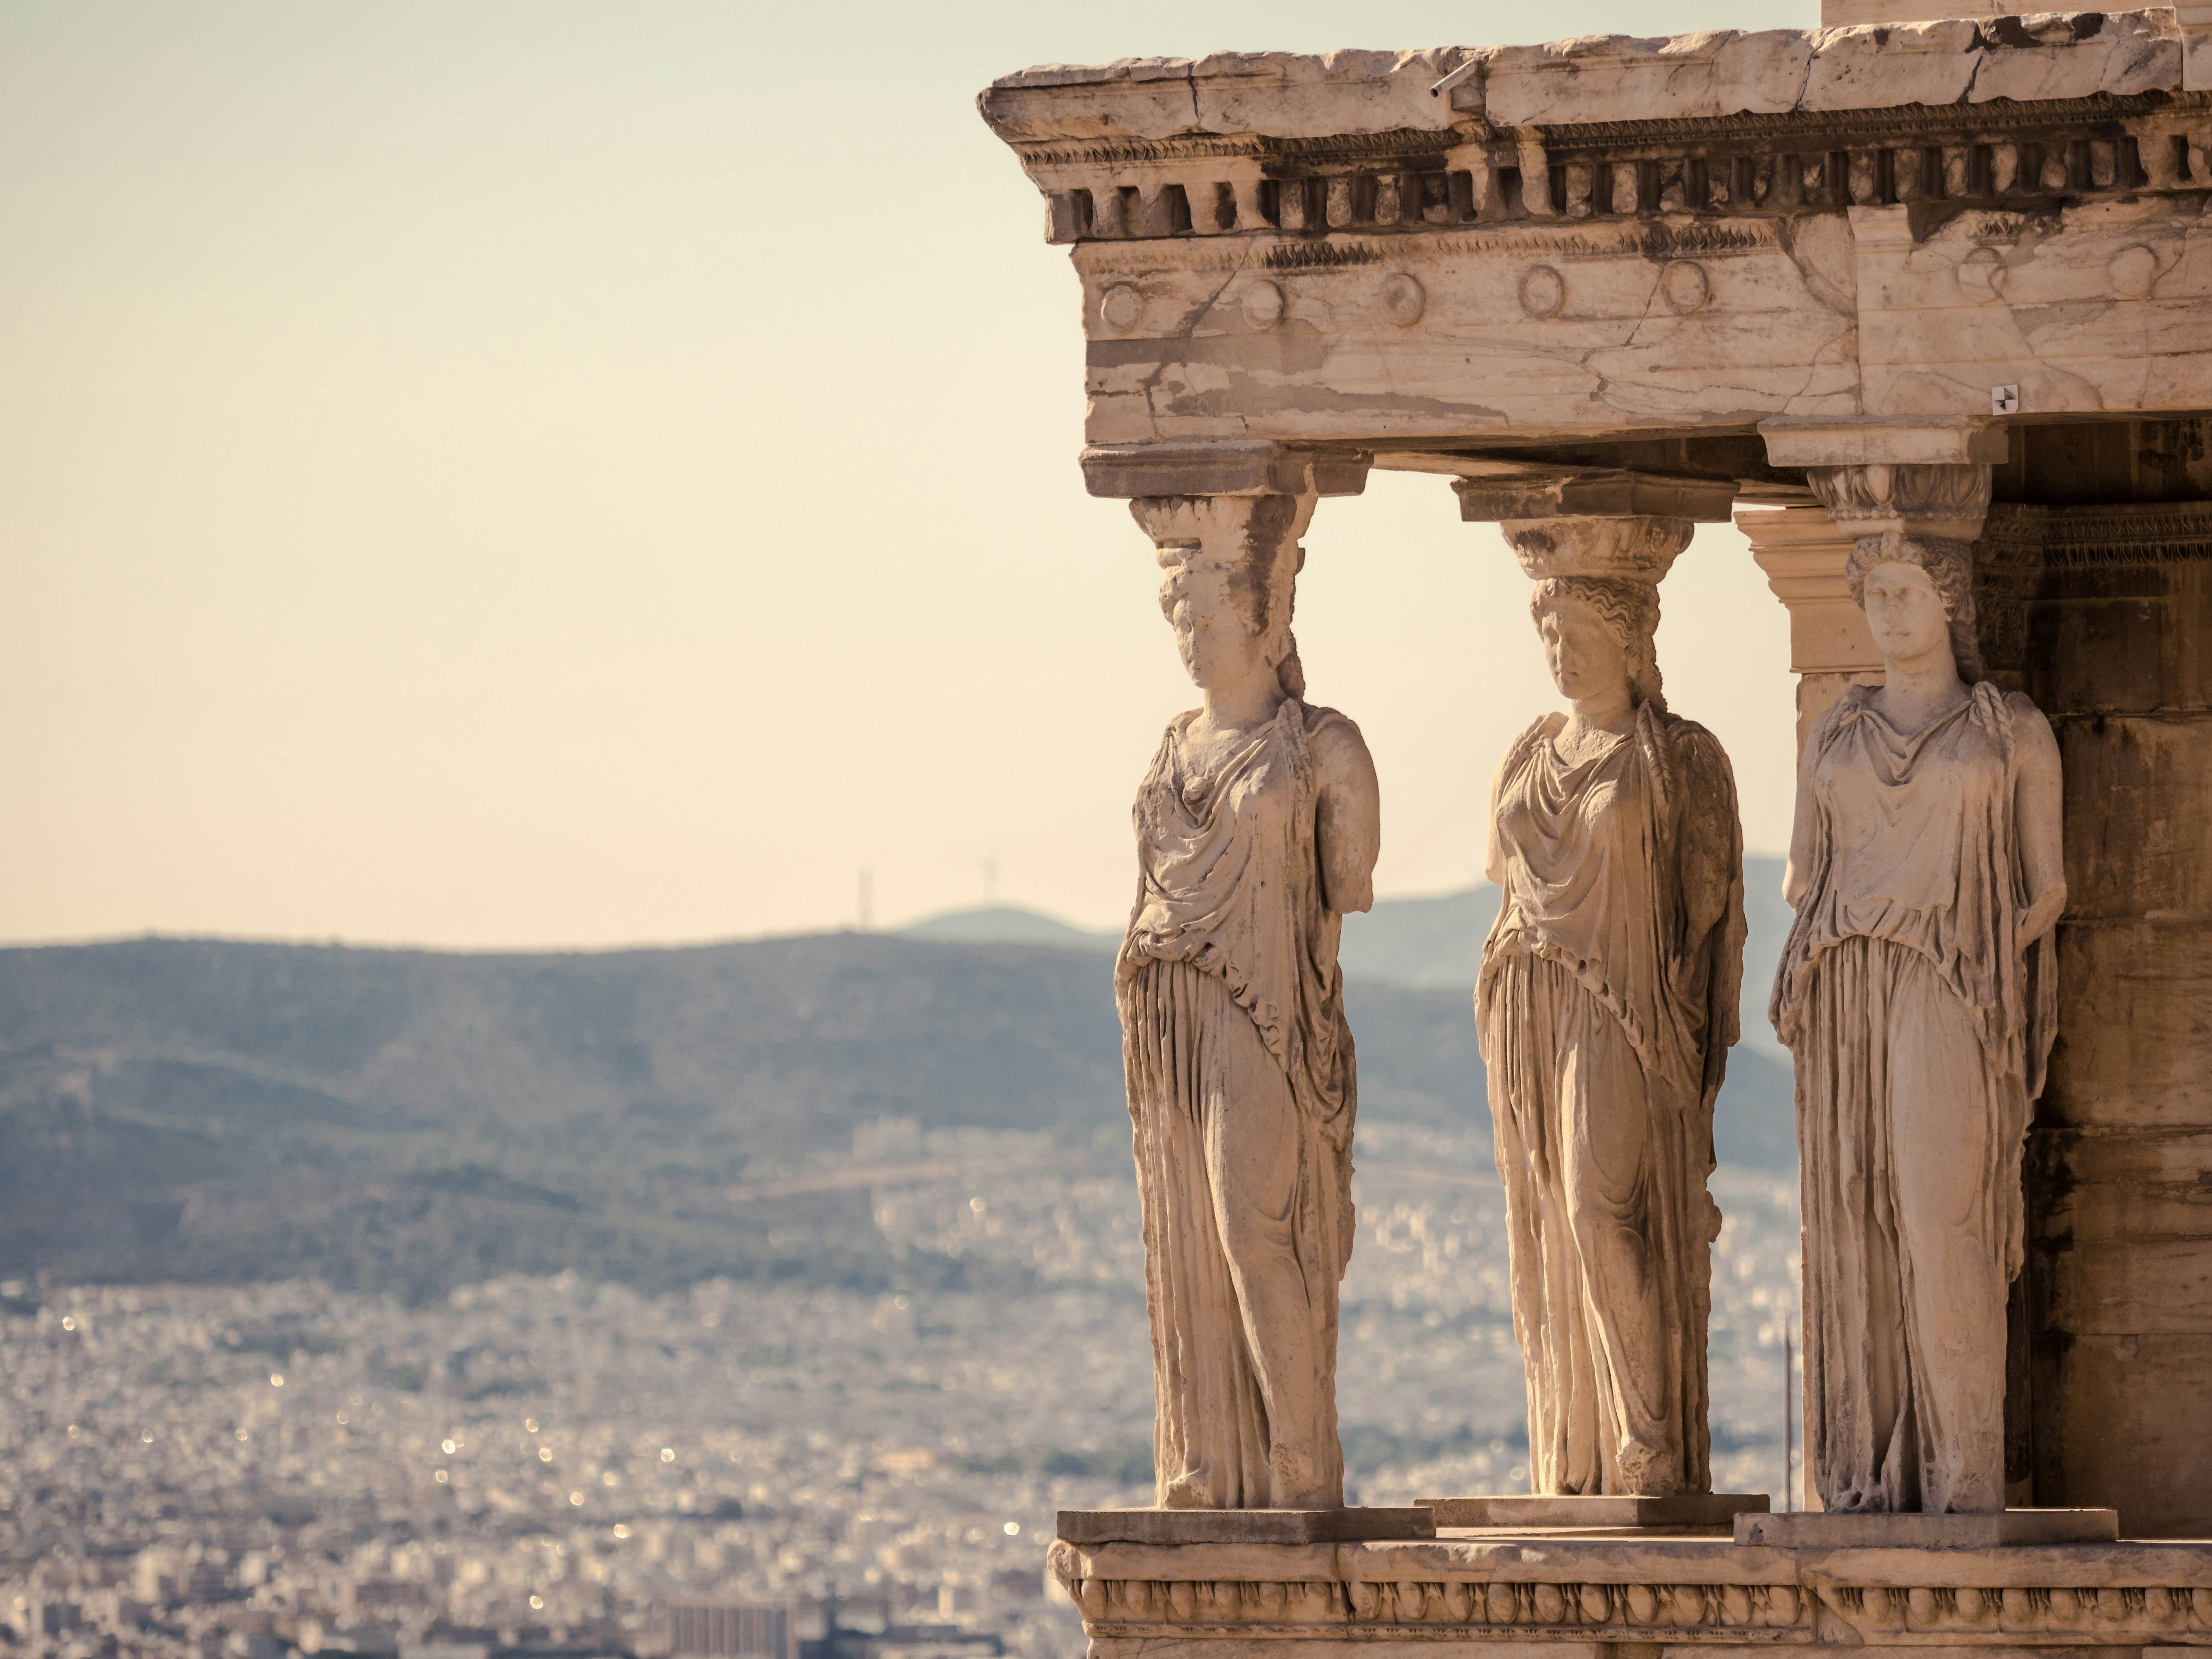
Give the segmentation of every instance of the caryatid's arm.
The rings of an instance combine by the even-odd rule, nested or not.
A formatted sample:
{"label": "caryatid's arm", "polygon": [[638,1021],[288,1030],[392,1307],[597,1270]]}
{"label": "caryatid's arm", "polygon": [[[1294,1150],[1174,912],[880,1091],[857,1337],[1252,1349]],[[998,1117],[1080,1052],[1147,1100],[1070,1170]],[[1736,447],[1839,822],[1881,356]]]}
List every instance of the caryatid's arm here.
{"label": "caryatid's arm", "polygon": [[2065,908],[2067,895],[2063,854],[2063,792],[2060,751],[2047,719],[2025,697],[2014,693],[2014,732],[2020,755],[2014,809],[2029,898],[2018,920],[2018,942],[2023,949],[2051,931]]}
{"label": "caryatid's arm", "polygon": [[1794,911],[1801,906],[1810,884],[1817,843],[1816,808],[1814,802],[1813,777],[1826,723],[1825,717],[1806,738],[1799,759],[1791,842],[1784,877],[1783,895]]}
{"label": "caryatid's arm", "polygon": [[1675,843],[1684,931],[1679,949],[1686,969],[1700,978],[1705,1003],[1705,1081],[1709,1098],[1721,1083],[1728,1048],[1738,1039],[1740,1022],[1738,1005],[1746,931],[1741,897],[1741,832],[1732,769],[1719,742],[1703,728],[1685,724],[1674,744],[1683,796]]}
{"label": "caryatid's arm", "polygon": [[1370,755],[1355,724],[1340,717],[1328,720],[1314,737],[1314,756],[1319,774],[1316,830],[1324,906],[1338,914],[1368,911],[1373,904],[1373,872],[1380,851],[1379,784]]}

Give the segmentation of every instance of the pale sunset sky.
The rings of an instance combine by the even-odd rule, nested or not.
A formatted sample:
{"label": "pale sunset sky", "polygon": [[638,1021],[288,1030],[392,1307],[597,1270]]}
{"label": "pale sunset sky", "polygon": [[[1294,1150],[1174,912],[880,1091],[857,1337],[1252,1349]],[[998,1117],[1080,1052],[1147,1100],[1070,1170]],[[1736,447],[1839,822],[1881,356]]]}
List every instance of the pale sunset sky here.
{"label": "pale sunset sky", "polygon": [[[1714,0],[1510,7],[1234,3],[867,4],[116,4],[15,0],[0,25],[0,942],[180,933],[494,948],[688,941],[849,926],[868,869],[878,926],[997,897],[1098,927],[1121,921],[1134,878],[1127,805],[1166,719],[1194,701],[1153,597],[1159,573],[1125,506],[1084,493],[1079,292],[1065,252],[1043,244],[1041,200],[973,108],[992,76],[1032,64],[1237,48],[1409,47],[1699,27],[1810,26],[1814,9]],[[1462,525],[1445,480],[1376,473],[1362,497],[1320,505],[1297,608],[1310,693],[1363,726],[1384,788],[1383,894],[1436,893],[1478,880],[1488,775],[1511,733],[1556,702],[1526,610],[1527,585],[1493,528]],[[1735,759],[1753,849],[1787,842],[1793,720],[1785,617],[1732,527],[1704,526],[1666,585],[1660,655],[1673,708],[1715,728]]]}

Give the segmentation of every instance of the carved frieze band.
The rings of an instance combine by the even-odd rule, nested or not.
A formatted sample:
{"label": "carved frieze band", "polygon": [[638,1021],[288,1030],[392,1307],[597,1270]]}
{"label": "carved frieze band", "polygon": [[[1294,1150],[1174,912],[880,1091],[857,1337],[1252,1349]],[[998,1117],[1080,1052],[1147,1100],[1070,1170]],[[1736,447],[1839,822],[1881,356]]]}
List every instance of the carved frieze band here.
{"label": "carved frieze band", "polygon": [[1984,529],[1972,548],[1974,589],[1979,640],[1985,665],[1993,672],[2018,672],[2027,659],[2028,607],[2037,598],[2045,573],[2212,561],[2212,501],[2053,507],[2000,502],[1990,507]]}
{"label": "carved frieze band", "polygon": [[1992,507],[1977,554],[1977,562],[2057,568],[2212,560],[2212,501],[2053,507],[2001,502]]}
{"label": "carved frieze band", "polygon": [[2212,100],[2190,94],[2179,98],[1987,103],[1698,120],[1622,123],[1498,132],[1475,120],[1452,132],[1411,131],[1290,141],[1255,136],[1016,148],[1048,201],[1048,240],[1059,243],[1280,231],[1311,235],[1426,232],[1480,222],[1682,215],[1772,216],[1899,204],[1958,203],[2027,210],[2100,196],[2212,190]]}
{"label": "carved frieze band", "polygon": [[1567,1583],[1147,1581],[1085,1577],[1069,1584],[1091,1636],[1120,1638],[1272,1637],[1364,1639],[1696,1641],[1749,1644],[1923,1636],[1999,1646],[2027,1640],[2128,1645],[2204,1638],[2212,1630],[2212,1593],[2172,1587],[2027,1588],[1571,1583]]}
{"label": "carved frieze band", "polygon": [[1680,1641],[1693,1634],[1757,1640],[1810,1639],[1807,1599],[1796,1586],[1325,1581],[1291,1583],[1085,1579],[1073,1588],[1092,1635],[1267,1635],[1468,1638],[1486,1634],[1626,1640],[1639,1630]]}

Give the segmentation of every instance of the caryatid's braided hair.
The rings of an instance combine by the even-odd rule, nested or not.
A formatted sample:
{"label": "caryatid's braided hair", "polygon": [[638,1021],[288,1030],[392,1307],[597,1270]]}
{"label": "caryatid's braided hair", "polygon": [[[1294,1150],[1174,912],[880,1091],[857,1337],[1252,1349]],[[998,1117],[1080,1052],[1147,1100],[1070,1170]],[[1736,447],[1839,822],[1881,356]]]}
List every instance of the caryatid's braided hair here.
{"label": "caryatid's braided hair", "polygon": [[1545,616],[1566,601],[1580,604],[1593,611],[1622,642],[1627,658],[1632,704],[1648,704],[1660,714],[1667,711],[1661,672],[1656,664],[1655,638],[1661,614],[1656,586],[1625,579],[1571,575],[1547,577],[1536,583],[1530,602],[1531,614],[1540,625]]}
{"label": "caryatid's braided hair", "polygon": [[1297,504],[1289,497],[1264,497],[1255,503],[1240,546],[1234,555],[1210,554],[1196,542],[1173,541],[1158,548],[1158,561],[1167,573],[1159,590],[1159,605],[1172,625],[1178,604],[1233,604],[1242,613],[1250,629],[1265,640],[1264,658],[1275,665],[1283,693],[1291,698],[1302,698],[1306,685],[1291,625],[1297,575],[1304,562],[1304,550],[1288,532]]}
{"label": "caryatid's braided hair", "polygon": [[1978,645],[1977,611],[1973,595],[1971,544],[1949,538],[1908,536],[1892,531],[1858,538],[1846,563],[1845,578],[1850,598],[1863,611],[1865,579],[1876,564],[1896,562],[1917,567],[1927,574],[1946,611],[1955,665],[1960,680],[1970,686],[1984,678]]}

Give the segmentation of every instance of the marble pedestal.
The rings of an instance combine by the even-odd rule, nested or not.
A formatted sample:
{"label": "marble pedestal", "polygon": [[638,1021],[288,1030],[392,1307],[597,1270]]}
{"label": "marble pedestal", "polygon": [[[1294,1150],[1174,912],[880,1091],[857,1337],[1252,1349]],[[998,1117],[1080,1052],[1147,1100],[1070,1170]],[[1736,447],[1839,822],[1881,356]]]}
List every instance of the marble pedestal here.
{"label": "marble pedestal", "polygon": [[1380,1539],[1433,1538],[1437,1522],[1425,1508],[1347,1507],[1325,1510],[1236,1510],[1146,1508],[1059,1511],[1056,1534],[1061,1541],[1076,1546],[1308,1545]]}
{"label": "marble pedestal", "polygon": [[1536,1538],[1486,1532],[1444,1539],[1299,1545],[1054,1545],[1049,1567],[1081,1607],[1094,1659],[1319,1659],[1346,1644],[1433,1655],[1440,1645],[1502,1657],[1500,1649],[1591,1659],[1710,1659],[1715,1648],[1779,1646],[1818,1650],[1883,1647],[2004,1653],[2112,1650],[2212,1646],[2212,1543],[2092,1543],[1948,1549],[1746,1547],[1713,1537]]}
{"label": "marble pedestal", "polygon": [[1739,1516],[1765,1516],[1771,1503],[1767,1494],[1689,1493],[1668,1496],[1602,1495],[1589,1496],[1521,1495],[1418,1498],[1417,1503],[1433,1515],[1438,1527],[1551,1530],[1631,1529],[1665,1531],[1731,1527]]}
{"label": "marble pedestal", "polygon": [[1803,1511],[1780,1515],[1744,1514],[1734,1518],[1734,1536],[1738,1544],[1826,1548],[1894,1548],[1947,1549],[2045,1544],[2115,1542],[2118,1538],[2118,1512],[2110,1509],[2012,1509],[1990,1513],[1861,1513]]}

